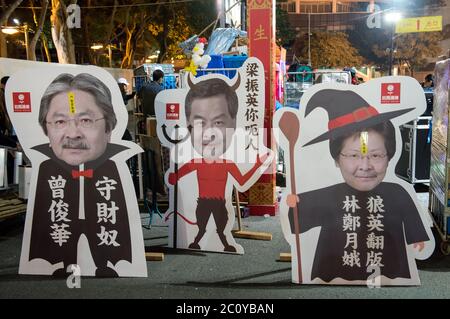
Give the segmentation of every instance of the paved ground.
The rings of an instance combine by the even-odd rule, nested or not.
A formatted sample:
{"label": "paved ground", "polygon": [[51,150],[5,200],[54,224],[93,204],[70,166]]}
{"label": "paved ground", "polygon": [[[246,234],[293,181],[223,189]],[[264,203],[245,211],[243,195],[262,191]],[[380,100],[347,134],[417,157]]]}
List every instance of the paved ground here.
{"label": "paved ground", "polygon": [[[418,262],[419,272],[422,283],[421,287],[392,287],[377,289],[369,289],[365,287],[323,286],[299,286],[290,283],[290,264],[277,261],[280,252],[289,252],[289,248],[282,235],[278,217],[250,217],[243,220],[246,229],[273,233],[273,241],[236,240],[245,248],[246,254],[241,256],[185,251],[174,251],[165,247],[167,240],[167,227],[154,227],[150,230],[143,229],[147,250],[165,252],[165,260],[161,262],[148,262],[148,278],[134,278],[106,279],[82,278],[81,289],[68,289],[64,279],[57,279],[41,276],[21,276],[17,275],[23,228],[23,218],[18,218],[0,222],[0,298],[143,298],[162,299],[177,298],[185,299],[200,298],[211,299],[272,298],[276,299],[305,298],[450,298],[450,257],[443,256],[438,250],[428,261]],[[421,194],[421,201],[426,205],[427,194]]]}

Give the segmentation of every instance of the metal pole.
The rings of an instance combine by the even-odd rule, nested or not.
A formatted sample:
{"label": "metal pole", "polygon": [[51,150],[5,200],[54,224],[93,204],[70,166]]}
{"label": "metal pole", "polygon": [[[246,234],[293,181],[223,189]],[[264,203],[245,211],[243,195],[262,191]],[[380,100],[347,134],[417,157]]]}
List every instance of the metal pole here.
{"label": "metal pole", "polygon": [[242,224],[241,217],[240,204],[239,193],[235,187],[234,189],[235,198],[236,206],[236,210],[238,225],[238,231],[242,231]]}
{"label": "metal pole", "polygon": [[242,31],[246,31],[247,30],[247,26],[246,7],[246,2],[245,0],[241,0],[241,29]]}
{"label": "metal pole", "polygon": [[311,14],[309,12],[308,14],[308,65],[311,66],[312,66],[311,57],[311,37],[310,22],[310,18]]}
{"label": "metal pole", "polygon": [[394,34],[393,29],[395,26],[392,27],[391,36],[391,43],[389,53],[389,71],[388,75],[391,76],[392,74],[393,59],[394,41]]}
{"label": "metal pole", "polygon": [[[394,43],[394,33],[395,23],[396,22],[392,21],[391,32],[391,41],[389,53],[389,71],[388,75],[391,76],[392,74],[393,57]],[[392,12],[395,12],[395,0],[392,0]]]}
{"label": "metal pole", "polygon": [[[179,143],[175,144],[175,156],[174,171],[176,175],[177,180],[174,186],[174,209],[173,240],[173,248],[177,249],[177,225],[178,217],[177,219],[178,209],[178,144]],[[175,132],[175,140],[178,140],[178,129],[176,129]]]}
{"label": "metal pole", "polygon": [[219,23],[220,28],[224,28],[225,26],[225,18],[226,20],[225,13],[225,0],[218,0],[219,2],[219,10],[220,14]]}

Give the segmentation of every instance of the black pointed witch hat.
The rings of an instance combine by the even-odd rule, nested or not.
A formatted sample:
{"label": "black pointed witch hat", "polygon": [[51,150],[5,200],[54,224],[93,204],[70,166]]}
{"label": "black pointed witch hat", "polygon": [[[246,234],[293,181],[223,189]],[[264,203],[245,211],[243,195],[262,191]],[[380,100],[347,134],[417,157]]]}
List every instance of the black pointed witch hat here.
{"label": "black pointed witch hat", "polygon": [[317,107],[324,108],[328,113],[329,118],[328,127],[328,131],[315,138],[303,146],[306,146],[320,142],[331,138],[335,138],[353,131],[357,132],[371,126],[384,122],[413,110],[414,108],[405,109],[389,112],[380,113],[359,95],[353,91],[347,90],[325,89],[319,91],[312,96],[309,100],[305,110],[305,117]]}

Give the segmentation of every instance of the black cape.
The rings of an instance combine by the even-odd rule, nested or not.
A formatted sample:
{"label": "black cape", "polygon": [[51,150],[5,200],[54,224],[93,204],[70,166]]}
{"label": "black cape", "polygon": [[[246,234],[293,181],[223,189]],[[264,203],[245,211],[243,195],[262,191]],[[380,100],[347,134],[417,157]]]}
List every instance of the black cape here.
{"label": "black cape", "polygon": [[[84,191],[85,219],[79,219],[79,208],[80,180],[72,178],[72,170],[78,170],[79,166],[71,166],[57,158],[47,143],[31,148],[48,156],[50,159],[42,162],[39,168],[32,223],[29,259],[42,258],[53,264],[63,261],[65,264],[76,263],[77,245],[80,235],[85,234],[88,240],[92,256],[97,266],[106,266],[107,260],[114,264],[121,259],[131,262],[131,243],[129,221],[122,183],[115,163],[109,159],[120,152],[126,150],[124,146],[113,144],[108,145],[103,155],[93,161],[85,163],[84,170],[93,169],[93,178],[85,178]],[[51,219],[49,210],[53,199],[52,191],[49,185],[52,176],[56,178],[60,176],[66,181],[63,202],[68,204],[68,214],[66,218],[71,222],[62,222],[68,226],[67,230],[71,233],[64,243],[55,242],[51,235],[54,230],[51,226],[55,224]],[[108,220],[99,220],[97,213],[97,203],[106,203],[110,208],[113,201],[117,207],[115,224]],[[109,200],[105,200],[95,185],[98,180],[102,181],[105,177],[116,181],[115,190],[111,190],[111,196]],[[106,240],[110,245],[104,244],[99,236],[102,225],[106,231],[117,231],[117,237],[113,240]],[[119,244],[119,246],[111,245],[113,241]]]}
{"label": "black cape", "polygon": [[[416,207],[410,196],[402,186],[396,184],[383,182],[370,192],[358,192],[345,183],[334,185],[326,188],[298,194],[300,202],[298,207],[300,232],[305,232],[315,227],[321,226],[320,233],[312,267],[311,280],[319,278],[326,282],[339,278],[347,280],[366,280],[372,272],[367,272],[368,254],[382,253],[381,274],[389,278],[411,278],[405,243],[410,244],[426,241],[429,239]],[[370,226],[368,204],[370,198],[377,198],[378,195],[383,201],[383,212],[371,214],[381,216],[382,227],[374,228]],[[383,249],[368,247],[367,241],[370,234],[383,237],[384,242]],[[344,265],[343,255],[352,253],[356,244],[356,251],[359,255],[359,265]],[[359,227],[344,230],[343,221],[344,215],[355,217],[359,217]],[[355,209],[354,213],[347,207],[348,213],[344,207],[346,199],[353,199],[352,195],[358,200],[357,204],[361,209]],[[289,219],[292,233],[295,233],[293,213],[293,209],[289,209]],[[347,233],[356,233],[356,243],[349,244]]]}

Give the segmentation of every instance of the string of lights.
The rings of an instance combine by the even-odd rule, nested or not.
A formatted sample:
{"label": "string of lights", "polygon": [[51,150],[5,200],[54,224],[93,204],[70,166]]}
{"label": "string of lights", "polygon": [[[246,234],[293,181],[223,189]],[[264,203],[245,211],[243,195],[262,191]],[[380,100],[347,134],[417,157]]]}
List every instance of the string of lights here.
{"label": "string of lights", "polygon": [[[175,4],[192,2],[201,1],[206,1],[204,0],[176,0],[172,1],[168,1],[151,3],[131,4],[120,4],[116,6],[115,5],[111,5],[89,6],[80,6],[81,9],[101,9],[114,8],[114,7],[118,8],[139,7],[153,6],[164,5],[171,5]],[[40,6],[20,6],[16,8],[19,9],[42,9],[42,7]]]}

